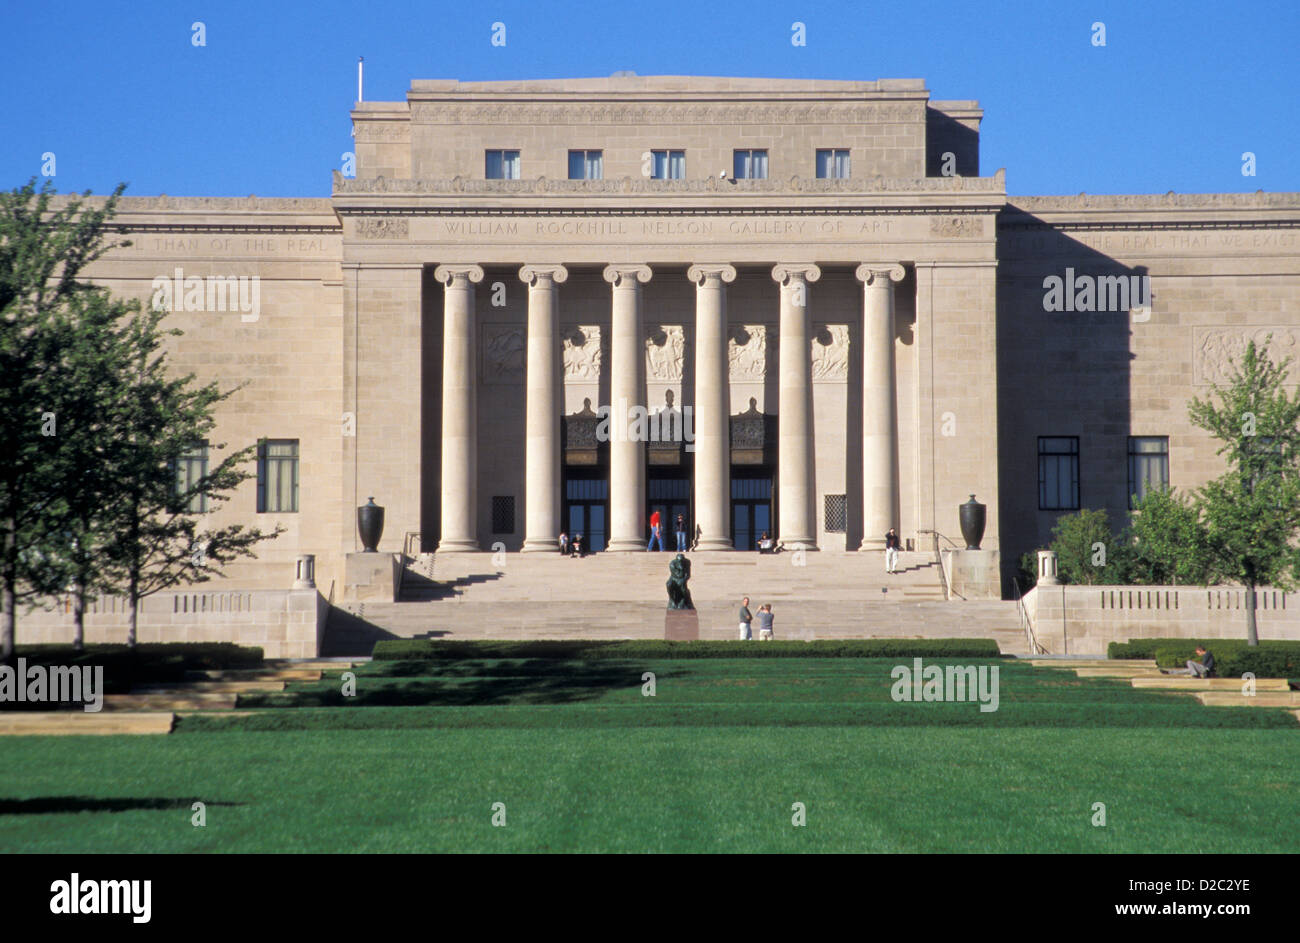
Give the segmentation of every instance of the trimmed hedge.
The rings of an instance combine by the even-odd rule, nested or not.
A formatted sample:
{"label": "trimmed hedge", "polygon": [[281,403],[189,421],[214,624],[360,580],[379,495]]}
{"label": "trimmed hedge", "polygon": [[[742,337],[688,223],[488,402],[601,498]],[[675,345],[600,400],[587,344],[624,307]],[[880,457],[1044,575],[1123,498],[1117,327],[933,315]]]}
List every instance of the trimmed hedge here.
{"label": "trimmed hedge", "polygon": [[379,640],[372,651],[374,660],[467,659],[504,659],[527,658],[586,660],[597,659],[798,658],[954,657],[983,658],[1002,657],[997,641],[985,639],[892,639],[742,642],[738,641],[580,640],[495,641],[442,641],[424,640]]}
{"label": "trimmed hedge", "polygon": [[231,642],[216,643],[141,643],[133,649],[124,644],[89,644],[79,653],[69,644],[16,645],[15,658],[24,658],[28,666],[103,666],[106,693],[125,693],[135,684],[184,680],[188,671],[251,668],[262,666],[264,657],[261,647],[241,647]]}
{"label": "trimmed hedge", "polygon": [[1196,658],[1195,649],[1199,644],[1215,655],[1216,663],[1215,674],[1220,677],[1241,677],[1244,672],[1251,672],[1258,678],[1288,678],[1300,673],[1300,641],[1282,640],[1261,641],[1258,646],[1249,646],[1244,639],[1198,639],[1153,638],[1149,639],[1132,639],[1128,642],[1111,642],[1108,648],[1108,658],[1154,658],[1158,666],[1164,668],[1182,668],[1188,660]]}

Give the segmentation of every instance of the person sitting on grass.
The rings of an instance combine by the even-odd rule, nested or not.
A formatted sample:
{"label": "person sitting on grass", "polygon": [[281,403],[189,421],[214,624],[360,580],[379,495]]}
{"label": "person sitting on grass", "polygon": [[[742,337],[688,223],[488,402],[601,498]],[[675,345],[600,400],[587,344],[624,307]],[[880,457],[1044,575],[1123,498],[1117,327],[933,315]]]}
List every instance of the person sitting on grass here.
{"label": "person sitting on grass", "polygon": [[1172,674],[1184,674],[1199,678],[1208,678],[1213,676],[1215,665],[1214,656],[1204,646],[1198,645],[1195,650],[1199,660],[1187,660],[1185,669],[1174,669],[1169,672]]}

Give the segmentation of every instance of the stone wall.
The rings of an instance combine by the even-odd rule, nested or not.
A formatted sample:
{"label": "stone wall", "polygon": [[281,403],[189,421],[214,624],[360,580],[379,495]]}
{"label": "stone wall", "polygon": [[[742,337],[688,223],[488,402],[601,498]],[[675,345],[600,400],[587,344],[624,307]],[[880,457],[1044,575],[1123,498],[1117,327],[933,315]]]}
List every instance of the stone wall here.
{"label": "stone wall", "polygon": [[[1105,655],[1109,642],[1154,637],[1244,639],[1246,635],[1245,590],[1228,587],[1148,586],[1071,586],[1063,585],[1032,588],[1023,598],[1038,641],[1052,654]],[[1256,616],[1260,639],[1300,639],[1300,608],[1284,591],[1269,588],[1256,590]]]}

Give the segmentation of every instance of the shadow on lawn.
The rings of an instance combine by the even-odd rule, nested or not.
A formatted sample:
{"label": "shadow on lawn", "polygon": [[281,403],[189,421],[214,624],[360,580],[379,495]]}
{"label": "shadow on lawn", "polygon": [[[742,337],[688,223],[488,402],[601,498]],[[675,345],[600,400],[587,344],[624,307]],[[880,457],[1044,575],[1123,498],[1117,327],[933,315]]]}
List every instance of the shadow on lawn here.
{"label": "shadow on lawn", "polygon": [[[554,659],[530,659],[514,662],[474,659],[438,660],[383,662],[381,672],[358,672],[356,695],[344,696],[337,682],[318,682],[280,693],[252,693],[239,696],[239,707],[405,706],[485,706],[519,704],[568,704],[599,699],[612,692],[639,693],[645,666],[638,662],[609,660],[589,662]],[[660,671],[657,678],[668,676]]]}
{"label": "shadow on lawn", "polygon": [[22,815],[90,812],[119,812],[137,810],[191,809],[195,802],[202,802],[207,806],[238,806],[244,803],[218,802],[196,798],[141,797],[103,798],[80,796],[54,796],[29,799],[0,799],[0,815]]}

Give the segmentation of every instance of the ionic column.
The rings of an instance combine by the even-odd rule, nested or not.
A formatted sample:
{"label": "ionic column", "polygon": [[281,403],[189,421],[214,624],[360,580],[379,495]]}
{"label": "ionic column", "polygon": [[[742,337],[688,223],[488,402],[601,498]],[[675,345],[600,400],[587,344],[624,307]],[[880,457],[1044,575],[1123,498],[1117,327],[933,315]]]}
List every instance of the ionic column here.
{"label": "ionic column", "polygon": [[865,263],[857,267],[856,277],[864,283],[863,344],[863,539],[859,549],[863,551],[884,550],[884,535],[889,528],[897,526],[894,515],[898,484],[894,453],[897,434],[894,351],[894,284],[905,276],[902,265],[885,263]]}
{"label": "ionic column", "polygon": [[473,285],[484,278],[481,266],[472,265],[439,265],[433,275],[444,287],[441,477],[441,535],[437,552],[463,552],[480,550],[476,528],[477,448],[475,350],[475,293]]}
{"label": "ionic column", "polygon": [[728,264],[695,264],[688,269],[688,277],[696,286],[695,377],[694,421],[695,425],[695,521],[701,532],[698,550],[733,550],[729,518],[730,492],[728,351],[725,283],[735,281],[736,269]]}
{"label": "ionic column", "polygon": [[771,276],[780,283],[778,460],[779,496],[778,532],[781,544],[787,548],[816,550],[816,531],[813,513],[814,485],[812,474],[812,455],[811,326],[808,302],[809,285],[820,278],[820,268],[812,263],[776,264]]}
{"label": "ionic column", "polygon": [[631,427],[633,407],[644,407],[644,345],[641,284],[649,281],[652,273],[648,265],[614,264],[604,268],[603,277],[612,285],[610,414],[609,421],[610,447],[610,537],[608,549],[612,551],[643,551],[646,545],[645,520],[645,444],[641,435]]}
{"label": "ionic column", "polygon": [[560,353],[558,328],[557,285],[567,280],[567,269],[560,265],[524,265],[518,275],[529,287],[527,352],[525,454],[525,536],[522,552],[558,552],[560,501]]}

